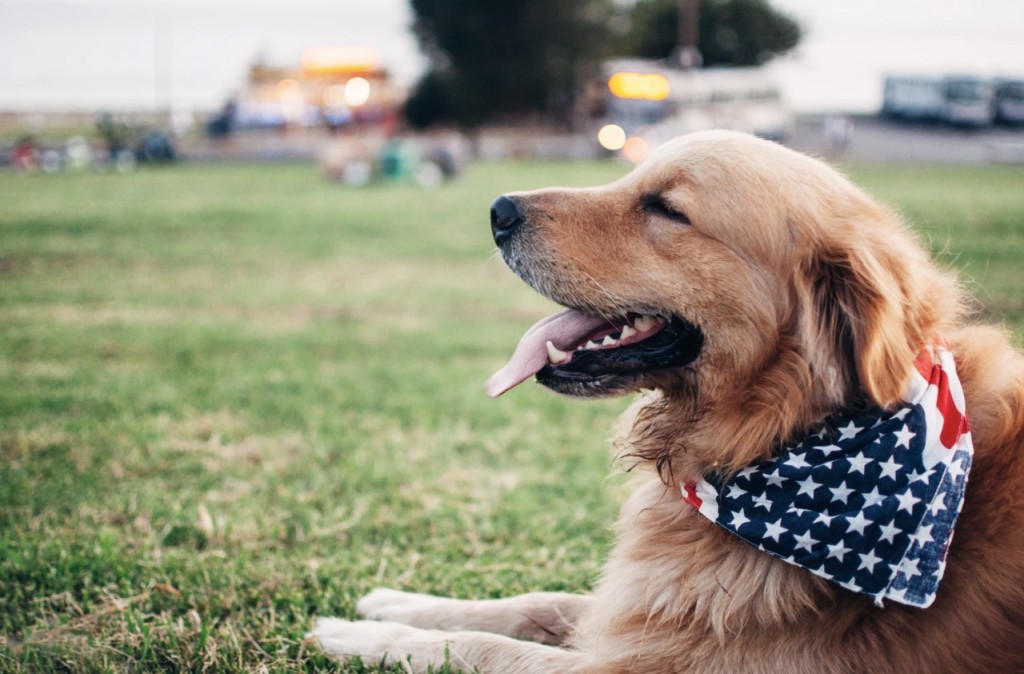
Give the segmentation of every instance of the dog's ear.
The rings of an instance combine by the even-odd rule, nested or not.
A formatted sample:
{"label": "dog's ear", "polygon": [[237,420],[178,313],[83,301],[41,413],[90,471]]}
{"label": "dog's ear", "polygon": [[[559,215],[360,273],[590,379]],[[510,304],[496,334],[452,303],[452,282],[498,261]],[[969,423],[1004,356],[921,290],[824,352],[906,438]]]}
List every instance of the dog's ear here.
{"label": "dog's ear", "polygon": [[818,240],[817,252],[812,258],[808,279],[818,323],[813,329],[825,344],[831,344],[846,381],[857,386],[876,404],[886,408],[903,398],[917,355],[928,343],[936,340],[958,323],[968,308],[966,296],[955,275],[941,269],[932,262],[930,255],[899,217],[883,208],[872,205],[858,209],[856,216],[842,219]]}
{"label": "dog's ear", "polygon": [[[887,245],[870,239],[868,232],[852,237],[838,245],[834,242],[819,254],[814,264],[812,286],[822,334],[836,346],[842,367],[875,404],[886,407],[902,399],[917,351],[922,347],[922,325],[916,321],[921,316],[914,305],[918,300],[910,287],[908,263],[914,263],[923,257],[915,245],[907,246],[899,235]],[[913,259],[900,259],[901,252]],[[922,260],[929,276],[928,263]]]}

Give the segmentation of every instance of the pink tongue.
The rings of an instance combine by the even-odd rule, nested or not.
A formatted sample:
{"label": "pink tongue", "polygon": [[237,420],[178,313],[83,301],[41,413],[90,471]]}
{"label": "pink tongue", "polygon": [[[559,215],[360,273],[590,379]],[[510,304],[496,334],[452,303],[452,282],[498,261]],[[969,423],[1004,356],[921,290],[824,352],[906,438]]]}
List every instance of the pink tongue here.
{"label": "pink tongue", "polygon": [[607,319],[585,315],[571,308],[540,320],[523,335],[508,363],[487,380],[487,392],[490,397],[497,397],[534,375],[548,363],[546,341],[552,341],[555,346],[563,350],[569,350],[583,337],[603,326],[611,324]]}

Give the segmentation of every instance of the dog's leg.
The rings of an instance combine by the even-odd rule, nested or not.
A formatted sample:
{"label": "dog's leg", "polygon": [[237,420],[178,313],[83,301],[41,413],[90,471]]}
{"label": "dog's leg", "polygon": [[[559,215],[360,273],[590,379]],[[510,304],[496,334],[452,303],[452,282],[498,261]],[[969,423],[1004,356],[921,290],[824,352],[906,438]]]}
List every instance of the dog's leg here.
{"label": "dog's leg", "polygon": [[421,628],[451,631],[469,631],[486,632],[553,645],[562,644],[591,599],[587,596],[564,593],[540,592],[493,600],[460,600],[377,588],[357,602],[357,612],[360,617],[372,620],[390,621]]}
{"label": "dog's leg", "polygon": [[583,653],[513,639],[495,634],[468,631],[454,632],[421,629],[393,622],[353,621],[322,617],[309,636],[315,637],[327,653],[344,659],[360,657],[365,665],[392,665],[402,663],[412,673],[421,674],[449,663],[455,670],[469,672],[533,674],[595,674],[608,670],[602,665],[590,667]]}

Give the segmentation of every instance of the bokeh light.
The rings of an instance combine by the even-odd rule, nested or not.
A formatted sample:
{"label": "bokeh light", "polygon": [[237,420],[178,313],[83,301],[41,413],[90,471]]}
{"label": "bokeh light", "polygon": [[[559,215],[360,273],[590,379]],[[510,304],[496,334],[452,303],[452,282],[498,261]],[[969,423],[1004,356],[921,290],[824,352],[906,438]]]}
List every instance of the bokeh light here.
{"label": "bokeh light", "polygon": [[634,163],[638,164],[645,160],[650,152],[650,147],[648,142],[644,139],[637,136],[633,136],[626,141],[622,149],[622,153],[625,158]]}
{"label": "bokeh light", "polygon": [[626,135],[622,127],[616,124],[607,124],[600,129],[598,133],[598,141],[601,146],[607,150],[612,151],[617,151],[623,148],[626,142]]}
{"label": "bokeh light", "polygon": [[369,81],[361,77],[354,77],[345,84],[345,100],[350,106],[357,107],[361,106],[367,103],[370,97],[371,89]]}

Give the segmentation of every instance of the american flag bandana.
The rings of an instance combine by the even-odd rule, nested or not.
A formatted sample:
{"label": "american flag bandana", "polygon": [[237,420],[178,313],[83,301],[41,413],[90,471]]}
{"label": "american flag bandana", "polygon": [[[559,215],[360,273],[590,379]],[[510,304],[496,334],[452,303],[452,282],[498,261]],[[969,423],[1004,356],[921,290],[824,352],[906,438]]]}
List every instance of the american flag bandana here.
{"label": "american flag bandana", "polygon": [[963,394],[952,356],[944,345],[927,349],[917,359],[904,406],[891,412],[880,408],[829,417],[821,431],[794,445],[781,448],[774,458],[749,466],[726,481],[713,474],[697,482],[680,485],[684,500],[713,522],[756,547],[855,592],[871,596],[880,607],[885,599],[923,608],[934,602],[957,517],[961,508],[973,451]]}

